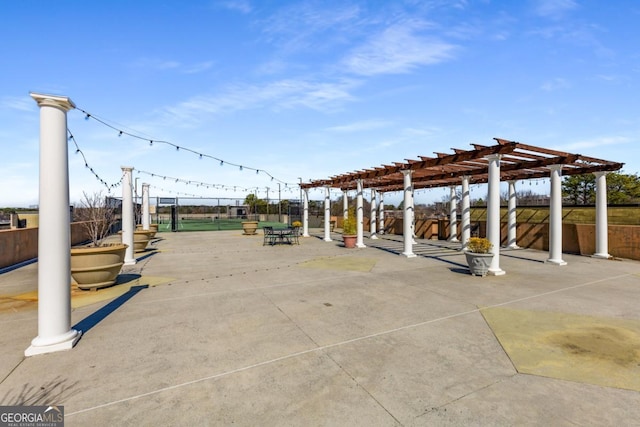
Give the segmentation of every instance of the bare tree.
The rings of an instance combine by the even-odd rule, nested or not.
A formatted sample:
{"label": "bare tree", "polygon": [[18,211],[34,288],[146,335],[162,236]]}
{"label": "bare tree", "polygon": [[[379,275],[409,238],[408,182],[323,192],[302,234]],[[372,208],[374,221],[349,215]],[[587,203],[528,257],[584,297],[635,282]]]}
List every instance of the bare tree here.
{"label": "bare tree", "polygon": [[116,221],[116,213],[114,208],[108,205],[106,199],[101,192],[90,194],[83,192],[83,197],[78,208],[74,212],[74,217],[81,222],[83,227],[88,234],[91,240],[91,246],[99,247],[103,245],[103,240],[107,237],[112,226]]}

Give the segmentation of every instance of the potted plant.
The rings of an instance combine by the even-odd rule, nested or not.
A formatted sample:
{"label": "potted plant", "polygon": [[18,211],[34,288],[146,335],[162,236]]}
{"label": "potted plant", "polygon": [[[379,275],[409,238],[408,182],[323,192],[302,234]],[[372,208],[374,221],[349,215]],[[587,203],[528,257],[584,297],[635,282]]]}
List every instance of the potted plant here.
{"label": "potted plant", "polygon": [[468,241],[465,250],[465,254],[468,266],[472,275],[482,276],[486,276],[493,257],[491,250],[493,246],[489,240],[485,238],[471,237]]}
{"label": "potted plant", "polygon": [[347,217],[343,219],[343,227],[342,231],[343,241],[346,248],[354,248],[356,245],[357,236],[356,217],[354,208],[349,208],[347,215]]}
{"label": "potted plant", "polygon": [[118,275],[124,262],[125,252],[128,245],[120,243],[106,243],[105,240],[116,221],[115,207],[108,205],[106,199],[99,192],[91,195],[84,193],[79,207],[74,210],[74,216],[81,224],[91,243],[84,246],[71,248],[71,277],[80,289],[87,289],[94,290],[115,284]]}
{"label": "potted plant", "polygon": [[243,234],[246,235],[257,235],[258,221],[254,221],[248,220],[242,222]]}

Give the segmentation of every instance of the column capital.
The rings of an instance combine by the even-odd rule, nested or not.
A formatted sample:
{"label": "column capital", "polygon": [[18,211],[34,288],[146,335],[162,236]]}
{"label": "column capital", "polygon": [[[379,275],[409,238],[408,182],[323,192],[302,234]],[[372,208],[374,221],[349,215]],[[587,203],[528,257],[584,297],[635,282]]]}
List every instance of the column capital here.
{"label": "column capital", "polygon": [[406,176],[407,175],[411,175],[413,172],[413,170],[409,169],[407,170],[401,170],[401,173]]}
{"label": "column capital", "polygon": [[148,183],[142,183],[142,187],[145,188],[143,187],[148,187],[151,185]]}
{"label": "column capital", "polygon": [[39,107],[48,106],[58,108],[66,112],[77,107],[75,105],[68,97],[50,95],[35,93],[31,92],[30,95],[37,103]]}
{"label": "column capital", "polygon": [[133,167],[127,166],[121,166],[121,170],[124,172],[131,172],[135,169]]}
{"label": "column capital", "polygon": [[558,171],[562,170],[562,169],[564,165],[560,164],[555,164],[557,165],[551,165],[547,166],[548,169],[552,171]]}
{"label": "column capital", "polygon": [[502,155],[500,154],[491,154],[486,156],[486,159],[490,161],[499,161],[502,157]]}
{"label": "column capital", "polygon": [[598,172],[593,172],[593,173],[596,177],[605,176],[611,172],[609,171],[596,171]]}

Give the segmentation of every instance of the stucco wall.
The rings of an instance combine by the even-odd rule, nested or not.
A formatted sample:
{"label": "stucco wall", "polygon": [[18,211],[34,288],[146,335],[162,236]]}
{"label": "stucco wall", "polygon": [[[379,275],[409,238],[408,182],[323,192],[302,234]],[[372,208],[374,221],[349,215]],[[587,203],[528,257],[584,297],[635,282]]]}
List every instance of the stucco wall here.
{"label": "stucco wall", "polygon": [[[0,231],[0,269],[9,266],[38,257],[38,227],[30,228]],[[88,240],[88,235],[81,223],[72,223],[70,228],[71,236],[71,244],[76,245]]]}

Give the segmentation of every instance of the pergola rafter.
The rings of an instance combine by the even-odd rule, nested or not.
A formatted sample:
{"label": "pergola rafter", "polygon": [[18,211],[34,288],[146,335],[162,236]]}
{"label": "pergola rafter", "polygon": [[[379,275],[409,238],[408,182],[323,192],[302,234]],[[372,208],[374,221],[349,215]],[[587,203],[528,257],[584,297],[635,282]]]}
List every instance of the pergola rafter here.
{"label": "pergola rafter", "polygon": [[403,189],[403,171],[412,171],[412,184],[415,189],[443,187],[459,185],[462,177],[467,175],[472,183],[483,183],[488,181],[488,172],[489,164],[487,157],[493,155],[501,155],[500,177],[502,181],[535,179],[549,176],[549,165],[563,165],[562,175],[576,175],[607,171],[615,171],[621,169],[624,164],[566,152],[544,148],[498,138],[494,138],[497,144],[489,146],[472,143],[473,149],[467,150],[452,147],[453,154],[434,152],[435,157],[421,156],[417,159],[407,159],[403,162],[397,162],[354,172],[342,174],[325,179],[315,180],[302,184],[302,188],[323,187],[327,186],[344,190],[355,189],[357,180],[362,180],[362,188],[373,188],[382,192],[399,191]]}

